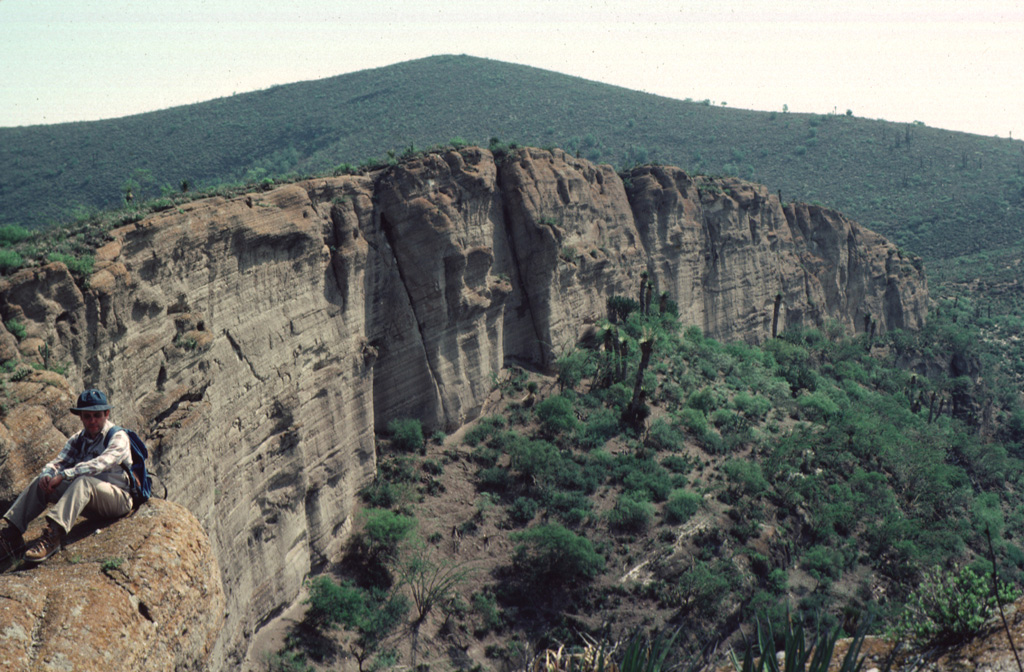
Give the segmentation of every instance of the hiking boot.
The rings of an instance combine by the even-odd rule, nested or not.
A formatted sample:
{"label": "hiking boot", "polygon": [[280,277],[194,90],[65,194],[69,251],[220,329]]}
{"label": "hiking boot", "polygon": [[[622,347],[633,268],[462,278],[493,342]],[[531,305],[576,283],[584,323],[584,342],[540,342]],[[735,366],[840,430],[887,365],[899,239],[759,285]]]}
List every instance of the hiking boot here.
{"label": "hiking boot", "polygon": [[15,526],[4,520],[0,529],[0,563],[16,559],[22,550],[24,545],[23,535]]}
{"label": "hiking boot", "polygon": [[26,561],[36,563],[42,562],[50,557],[61,549],[64,533],[59,526],[49,520],[47,526],[40,538],[26,551],[24,557]]}

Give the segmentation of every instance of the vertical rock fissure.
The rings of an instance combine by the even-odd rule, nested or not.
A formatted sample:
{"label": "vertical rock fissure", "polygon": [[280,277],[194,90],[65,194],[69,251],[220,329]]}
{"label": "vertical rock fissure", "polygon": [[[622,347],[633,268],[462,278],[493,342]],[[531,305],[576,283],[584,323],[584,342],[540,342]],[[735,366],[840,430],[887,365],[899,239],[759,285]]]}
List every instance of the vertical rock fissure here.
{"label": "vertical rock fissure", "polygon": [[[496,162],[497,181],[503,219],[505,223],[503,230],[505,237],[505,242],[514,269],[509,269],[514,272],[510,274],[515,281],[519,296],[524,304],[525,311],[529,318],[536,345],[540,365],[546,366],[545,357],[545,351],[542,345],[543,340],[541,327],[538,323],[538,318],[531,302],[529,292],[523,281],[525,270],[520,259],[520,255],[515,242],[515,237],[509,228],[514,220],[502,187],[505,181],[503,163]],[[509,354],[503,351],[503,359]],[[517,295],[515,289],[511,296]],[[507,309],[505,315],[509,315]]]}
{"label": "vertical rock fissure", "polygon": [[441,406],[443,417],[448,418],[448,411],[445,398],[440,392],[439,375],[429,349],[423,332],[422,321],[417,311],[417,303],[413,298],[408,285],[408,280],[396,252],[396,242],[393,230],[383,213],[377,213],[380,223],[380,229],[384,234],[390,248],[391,256],[400,279],[406,299],[415,318],[417,333],[424,352],[426,363],[434,393],[435,398]]}

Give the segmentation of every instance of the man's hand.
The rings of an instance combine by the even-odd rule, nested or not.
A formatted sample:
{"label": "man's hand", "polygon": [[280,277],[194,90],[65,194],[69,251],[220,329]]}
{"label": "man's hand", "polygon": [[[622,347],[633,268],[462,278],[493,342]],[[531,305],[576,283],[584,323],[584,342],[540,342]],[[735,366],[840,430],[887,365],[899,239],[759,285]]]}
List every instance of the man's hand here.
{"label": "man's hand", "polygon": [[40,484],[43,490],[47,495],[52,494],[57,487],[62,483],[63,479],[59,474],[54,476],[45,476],[41,479]]}

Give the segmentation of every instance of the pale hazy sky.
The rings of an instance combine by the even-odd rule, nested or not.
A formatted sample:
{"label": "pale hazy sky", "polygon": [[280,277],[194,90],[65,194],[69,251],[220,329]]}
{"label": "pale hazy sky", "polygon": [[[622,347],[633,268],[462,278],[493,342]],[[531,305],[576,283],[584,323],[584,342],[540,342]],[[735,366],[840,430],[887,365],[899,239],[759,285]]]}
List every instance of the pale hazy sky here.
{"label": "pale hazy sky", "polygon": [[742,108],[821,113],[851,109],[855,115],[901,122],[920,120],[931,126],[991,135],[1024,137],[1024,0],[607,0],[444,1],[418,0],[303,0],[272,2],[257,0],[0,0],[0,127],[117,117],[300,81],[317,79],[438,54],[463,54],[519,63],[675,98],[709,99]]}

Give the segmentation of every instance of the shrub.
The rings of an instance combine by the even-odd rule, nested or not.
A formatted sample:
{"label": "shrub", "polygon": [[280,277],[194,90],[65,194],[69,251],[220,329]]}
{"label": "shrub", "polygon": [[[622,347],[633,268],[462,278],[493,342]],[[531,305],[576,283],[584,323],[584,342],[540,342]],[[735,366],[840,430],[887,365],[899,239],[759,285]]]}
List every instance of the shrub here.
{"label": "shrub", "polygon": [[32,235],[30,231],[16,224],[7,224],[0,227],[0,246],[6,247],[14,245],[23,241]]}
{"label": "shrub", "polygon": [[615,412],[607,408],[602,408],[596,410],[589,415],[585,424],[580,426],[580,431],[577,432],[577,440],[582,448],[590,450],[603,446],[606,441],[619,433],[619,418]]}
{"label": "shrub", "polygon": [[4,323],[4,325],[9,333],[10,333],[19,341],[23,340],[27,334],[26,327],[20,321],[15,318],[11,318]]}
{"label": "shrub", "polygon": [[400,502],[406,494],[405,487],[397,484],[391,483],[382,478],[376,478],[372,483],[361,490],[359,494],[365,503],[372,507],[386,509],[394,506]]}
{"label": "shrub", "polygon": [[354,652],[361,668],[365,660],[375,653],[382,642],[402,621],[409,610],[408,600],[402,595],[390,594],[378,590],[366,591],[348,582],[339,585],[328,577],[322,576],[309,581],[309,598],[305,601],[310,605],[305,618],[317,631],[341,625],[360,634],[355,644],[360,649]]}
{"label": "shrub", "polygon": [[598,486],[604,482],[607,476],[591,464],[581,465],[570,459],[562,459],[556,470],[554,476],[554,484],[560,489],[580,492],[586,495],[591,495],[596,492]]}
{"label": "shrub", "polygon": [[667,523],[674,524],[679,524],[687,522],[699,509],[702,503],[702,497],[698,494],[693,492],[679,489],[681,490],[675,490],[671,493],[665,506],[665,517]]}
{"label": "shrub", "polygon": [[24,261],[21,255],[15,251],[10,249],[0,249],[0,272],[5,274],[13,272],[20,268]]}
{"label": "shrub", "polygon": [[784,569],[776,568],[770,571],[767,578],[767,582],[770,589],[777,594],[784,594],[788,589],[788,574]]}
{"label": "shrub", "polygon": [[556,522],[512,534],[511,539],[518,544],[515,551],[514,563],[535,579],[556,585],[565,583],[570,584],[594,578],[604,569],[605,559],[594,550],[592,543],[587,539],[576,534]]}
{"label": "shrub", "polygon": [[[944,572],[937,568],[926,573],[919,587],[911,594],[903,614],[895,629],[897,636],[909,636],[921,643],[953,644],[978,633],[997,607],[997,599],[993,596],[991,574],[977,574],[968,567],[958,571]],[[1020,591],[1001,582],[998,587],[998,602],[1006,604],[1020,597]]]}
{"label": "shrub", "polygon": [[696,435],[701,436],[706,432],[708,428],[706,415],[700,410],[693,408],[681,408],[677,415],[679,423],[684,427]]}
{"label": "shrub", "polygon": [[539,506],[537,501],[528,497],[518,497],[509,510],[509,518],[516,524],[522,526],[530,522],[536,516]]}
{"label": "shrub", "polygon": [[662,466],[675,474],[684,475],[693,470],[695,466],[692,460],[689,458],[678,455],[667,455],[661,462]]}
{"label": "shrub", "polygon": [[672,489],[672,475],[659,463],[653,459],[641,459],[633,455],[620,455],[615,462],[615,476],[623,485],[626,491],[635,499],[663,501],[667,498]]}
{"label": "shrub", "polygon": [[338,165],[333,169],[332,173],[334,176],[349,175],[353,175],[358,173],[358,168],[351,164],[347,163],[343,163]]}
{"label": "shrub", "polygon": [[806,392],[797,399],[797,404],[803,413],[812,420],[822,420],[824,421],[836,416],[840,410],[838,405],[829,397],[821,392]]}
{"label": "shrub", "polygon": [[514,444],[510,457],[510,466],[525,480],[547,481],[553,478],[559,470],[562,462],[562,458],[557,448],[551,443],[542,440],[524,441]]}
{"label": "shrub", "polygon": [[544,496],[544,505],[566,524],[574,526],[580,524],[587,516],[593,505],[591,500],[583,494],[578,492],[564,492],[556,490],[549,490]]}
{"label": "shrub", "polygon": [[58,262],[62,263],[73,273],[80,275],[86,276],[92,273],[95,258],[91,255],[85,255],[78,259],[74,255],[52,252],[47,257],[49,262]]}
{"label": "shrub", "polygon": [[680,450],[684,445],[685,440],[682,434],[674,427],[663,419],[659,418],[653,422],[648,434],[647,443],[656,450]]}
{"label": "shrub", "polygon": [[366,592],[347,581],[339,584],[327,576],[318,576],[308,581],[309,595],[305,602],[310,605],[306,617],[319,628],[330,628],[340,624],[353,630],[366,619],[369,610]]}
{"label": "shrub", "polygon": [[679,576],[675,590],[679,604],[695,617],[706,618],[713,618],[721,603],[730,593],[737,576],[736,568],[728,560],[721,560],[710,563],[698,560],[686,571]]}
{"label": "shrub", "polygon": [[539,403],[536,408],[536,415],[544,432],[550,436],[554,436],[575,430],[578,422],[575,416],[572,402],[563,396],[557,395],[548,398]]}
{"label": "shrub", "polygon": [[480,442],[484,441],[499,429],[505,426],[505,421],[503,417],[499,416],[489,416],[480,419],[474,427],[470,429],[464,434],[463,443],[470,446],[475,446]]}
{"label": "shrub", "polygon": [[760,420],[771,410],[772,404],[770,400],[761,396],[753,396],[745,392],[740,392],[733,398],[733,404],[736,409],[750,419]]}
{"label": "shrub", "polygon": [[476,636],[481,637],[491,630],[496,630],[502,627],[503,623],[502,615],[498,608],[495,596],[489,592],[478,592],[473,594],[472,599],[472,609],[479,618],[479,624],[474,633]]}
{"label": "shrub", "polygon": [[400,418],[391,420],[387,426],[388,431],[392,438],[391,445],[398,450],[405,452],[412,452],[420,450],[425,446],[424,437],[420,421],[416,419],[404,419]]}
{"label": "shrub", "polygon": [[647,529],[653,516],[653,506],[648,502],[635,500],[627,494],[623,494],[618,499],[614,508],[608,512],[607,519],[610,527],[623,532],[640,533]]}
{"label": "shrub", "polygon": [[630,314],[640,309],[640,304],[631,298],[615,295],[606,300],[606,306],[609,320],[613,323],[624,322]]}
{"label": "shrub", "polygon": [[585,376],[591,373],[590,354],[584,350],[574,350],[574,351],[557,359],[555,363],[558,373],[558,382],[561,389],[574,389],[582,380]]}
{"label": "shrub", "polygon": [[741,493],[755,498],[766,492],[770,486],[763,474],[760,464],[740,459],[734,459],[723,463],[721,469],[728,479],[733,482]]}
{"label": "shrub", "polygon": [[387,559],[396,556],[398,545],[407,538],[417,524],[415,518],[399,514],[383,509],[368,509],[364,511],[365,521],[363,533],[363,542],[372,557]]}
{"label": "shrub", "polygon": [[659,502],[665,501],[672,489],[673,485],[671,474],[659,464],[655,462],[647,462],[652,467],[636,469],[626,474],[622,480],[624,487],[629,494],[636,499],[651,500]]}
{"label": "shrub", "polygon": [[691,409],[696,409],[707,414],[722,405],[722,401],[719,394],[714,391],[711,387],[705,387],[700,390],[690,395],[687,401],[687,406]]}
{"label": "shrub", "polygon": [[292,650],[283,650],[279,652],[267,654],[265,660],[266,668],[267,672],[315,672],[315,668],[305,662],[305,652]]}
{"label": "shrub", "polygon": [[810,548],[803,556],[802,565],[812,576],[819,580],[837,580],[842,574],[843,557],[839,551],[825,546],[817,545]]}
{"label": "shrub", "polygon": [[496,466],[479,470],[477,475],[479,489],[484,490],[503,492],[508,489],[512,483],[512,477],[507,468]]}
{"label": "shrub", "polygon": [[742,420],[738,414],[726,408],[719,408],[712,412],[709,418],[714,425],[722,431],[739,429],[742,424]]}

